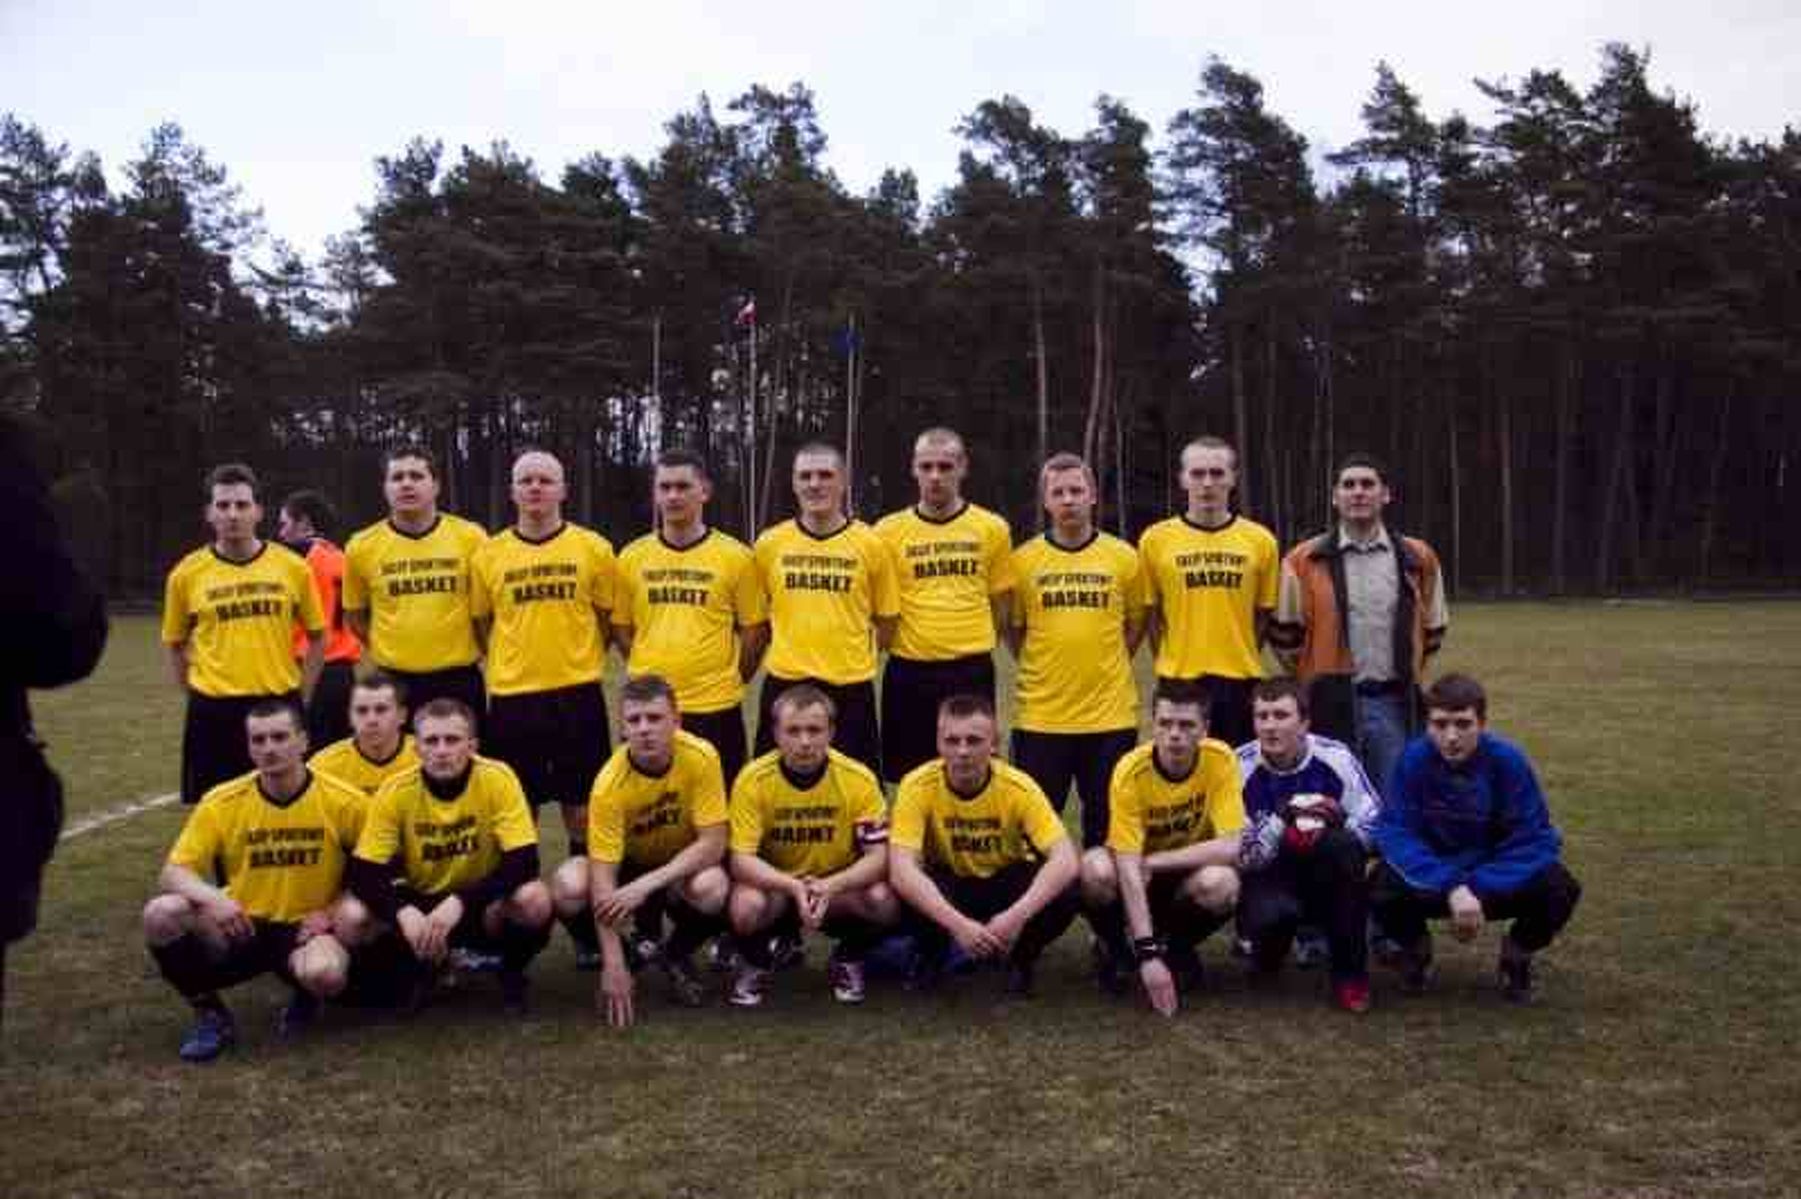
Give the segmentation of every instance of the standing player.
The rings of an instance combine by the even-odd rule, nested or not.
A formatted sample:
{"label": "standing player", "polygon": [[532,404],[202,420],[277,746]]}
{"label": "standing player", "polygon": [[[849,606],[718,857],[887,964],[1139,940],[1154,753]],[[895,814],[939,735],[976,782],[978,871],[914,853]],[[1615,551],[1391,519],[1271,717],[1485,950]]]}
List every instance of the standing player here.
{"label": "standing player", "polygon": [[1012,761],[1035,779],[1060,812],[1073,780],[1080,786],[1084,848],[1100,846],[1107,833],[1107,791],[1114,764],[1137,743],[1138,700],[1130,661],[1145,628],[1146,596],[1137,553],[1126,543],[1095,528],[1093,518],[1098,489],[1086,463],[1074,454],[1056,454],[1045,462],[1040,475],[1040,497],[1052,520],[1049,531],[1024,543],[1012,554],[1016,584],[1008,643],[1019,663]]}
{"label": "standing player", "polygon": [[1279,970],[1302,920],[1327,931],[1333,1002],[1345,1010],[1360,1014],[1369,1008],[1366,869],[1379,802],[1360,764],[1344,743],[1311,734],[1305,688],[1291,678],[1260,681],[1252,699],[1257,739],[1237,750],[1253,849],[1244,860],[1239,912],[1240,933],[1249,943],[1254,968],[1267,975]]}
{"label": "standing player", "polygon": [[[209,473],[206,519],[215,534],[212,543],[183,557],[167,578],[161,631],[174,681],[187,698],[182,754],[182,800],[193,805],[211,787],[251,769],[243,730],[246,713],[260,701],[272,697],[309,698],[321,667],[324,621],[317,591],[304,561],[284,547],[268,545],[256,535],[262,515],[254,472],[242,464],[225,464]],[[291,640],[296,623],[304,629],[308,648],[299,663],[293,657]]]}
{"label": "standing player", "polygon": [[658,457],[652,487],[661,527],[629,544],[619,555],[617,596],[612,613],[613,631],[632,675],[658,674],[670,681],[676,690],[684,729],[711,742],[719,753],[728,786],[746,761],[747,751],[742,705],[745,681],[754,673],[768,636],[767,604],[752,551],[742,543],[705,523],[705,507],[713,488],[703,461],[686,450],[670,450]]}
{"label": "standing player", "polygon": [[744,960],[733,982],[730,1001],[737,1006],[757,1006],[773,963],[767,930],[778,929],[781,937],[797,939],[802,929],[821,930],[838,941],[827,968],[835,999],[855,1005],[865,996],[864,959],[884,930],[897,922],[900,908],[887,884],[886,813],[880,781],[867,767],[830,747],[835,716],[831,700],[815,687],[804,685],[787,689],[774,705],[778,751],[758,758],[736,779],[730,803],[731,924]]}
{"label": "standing player", "polygon": [[1127,754],[1116,766],[1111,784],[1110,823],[1106,850],[1090,850],[1081,861],[1084,904],[1096,934],[1097,978],[1105,991],[1123,990],[1122,971],[1132,962],[1153,1008],[1166,1016],[1178,1010],[1178,989],[1196,990],[1203,979],[1198,944],[1229,920],[1239,894],[1238,864],[1244,816],[1239,770],[1231,748],[1208,737],[1208,696],[1197,681],[1159,680],[1152,697],[1152,741]]}
{"label": "standing player", "polygon": [[421,984],[448,961],[453,948],[499,955],[503,1004],[508,1013],[522,1014],[526,1004],[526,967],[547,943],[551,911],[549,895],[539,877],[537,838],[529,807],[515,774],[503,763],[476,755],[472,714],[456,699],[435,699],[418,710],[414,723],[420,763],[385,783],[370,806],[351,866],[350,879],[355,896],[384,927],[396,930]]}
{"label": "standing player", "polygon": [[873,770],[881,767],[874,681],[878,649],[888,648],[900,608],[894,561],[885,544],[867,525],[846,515],[843,455],[834,447],[811,442],[796,451],[792,471],[798,516],[764,532],[756,541],[755,558],[770,603],[771,635],[766,675],[760,691],[756,753],[765,754],[774,746],[773,702],[785,689],[803,682],[816,686],[833,700],[837,713],[835,745]]}
{"label": "standing player", "polygon": [[1390,533],[1382,518],[1391,496],[1383,467],[1368,454],[1351,454],[1339,466],[1333,495],[1338,527],[1291,549],[1283,561],[1280,596],[1271,643],[1309,690],[1315,728],[1355,746],[1367,771],[1385,796],[1397,760],[1420,719],[1417,697],[1427,659],[1440,648],[1449,620],[1439,559],[1425,541]]}
{"label": "standing player", "polygon": [[890,885],[908,909],[905,915],[918,947],[914,984],[929,988],[941,972],[951,939],[973,960],[1006,960],[1006,993],[1020,998],[1030,994],[1037,958],[1068,927],[1078,911],[1078,857],[1059,818],[1030,776],[994,756],[999,737],[993,707],[981,696],[953,696],[939,706],[937,739],[941,756],[914,769],[901,783],[894,806],[890,839]]}
{"label": "standing player", "polygon": [[1474,678],[1448,673],[1426,690],[1427,735],[1410,743],[1399,761],[1374,834],[1383,859],[1374,880],[1372,900],[1376,923],[1401,946],[1398,958],[1404,989],[1414,994],[1426,988],[1434,970],[1428,919],[1448,917],[1457,940],[1472,941],[1488,921],[1512,921],[1501,941],[1497,970],[1504,995],[1513,1002],[1528,1003],[1536,997],[1535,955],[1549,945],[1571,919],[1583,889],[1561,860],[1561,840],[1530,761],[1516,745],[1487,731],[1485,690]]}
{"label": "standing player", "polygon": [[[709,743],[682,730],[673,688],[659,675],[629,677],[619,691],[623,743],[595,779],[589,803],[589,857],[575,857],[564,863],[552,880],[556,910],[575,941],[602,959],[595,1004],[614,1028],[635,1022],[633,970],[654,956],[664,967],[676,1003],[698,1007],[705,994],[691,959],[693,951],[723,928],[730,881],[720,863],[727,844],[727,801],[717,753]],[[639,932],[629,957],[622,929],[630,918]],[[659,941],[665,911],[674,925],[666,941]]]}
{"label": "standing player", "polygon": [[[349,734],[347,715],[355,665],[361,656],[362,645],[346,625],[341,595],[345,564],[344,552],[323,535],[333,522],[332,508],[318,491],[302,490],[290,494],[279,507],[278,540],[305,559],[316,585],[327,626],[322,669],[307,706],[308,743],[322,747]],[[304,660],[309,639],[305,630],[297,626],[294,637],[294,657]]]}
{"label": "standing player", "polygon": [[478,524],[438,510],[439,483],[433,459],[422,447],[402,447],[386,456],[384,491],[391,511],[389,517],[356,533],[347,544],[343,596],[346,619],[376,664],[397,678],[415,712],[440,696],[457,699],[479,719],[487,709],[469,597],[471,559],[487,535]]}
{"label": "standing player", "polygon": [[560,803],[572,857],[585,853],[586,795],[609,749],[609,728],[601,683],[615,573],[613,548],[601,535],[562,519],[566,487],[562,465],[549,453],[531,450],[520,455],[512,467],[512,496],[516,511],[515,525],[495,535],[474,555],[470,607],[487,647],[487,688],[491,697],[486,743],[490,755],[511,765],[534,809],[551,800]]}
{"label": "standing player", "polygon": [[1220,439],[1205,436],[1188,444],[1181,453],[1181,482],[1187,497],[1187,511],[1152,526],[1141,535],[1139,550],[1151,584],[1153,611],[1151,633],[1158,679],[1201,679],[1210,697],[1210,734],[1232,747],[1252,739],[1251,688],[1263,674],[1260,652],[1277,598],[1280,565],[1277,541],[1267,528],[1232,511],[1231,501],[1237,480],[1237,451]]}
{"label": "standing player", "polygon": [[961,490],[969,465],[961,436],[946,428],[932,428],[918,435],[911,468],[918,487],[917,505],[884,517],[874,529],[893,551],[901,608],[882,688],[883,777],[893,782],[936,755],[935,720],[940,702],[951,695],[976,694],[993,703],[995,692],[993,652],[997,631],[1008,624],[1008,597],[1014,585],[1010,530],[1005,519],[962,498]]}
{"label": "standing player", "polygon": [[363,813],[362,799],[347,785],[306,768],[304,719],[291,699],[260,699],[250,710],[241,727],[255,770],[209,790],[190,814],[159,877],[159,893],[142,911],[146,942],[164,977],[196,1010],[196,1023],[180,1046],[180,1057],[191,1062],[211,1061],[235,1042],[235,1022],[217,992],[265,973],[276,973],[295,989],[278,1025],[283,1036],[299,1032],[316,1014],[318,1000],[340,993],[348,981],[349,955],[344,942],[360,932],[341,926],[339,901],[349,857],[357,841]]}
{"label": "standing player", "polygon": [[371,799],[391,777],[416,766],[419,761],[413,739],[405,730],[407,712],[400,686],[392,677],[378,670],[354,682],[348,704],[352,735],[314,752],[309,764],[316,771],[352,785]]}

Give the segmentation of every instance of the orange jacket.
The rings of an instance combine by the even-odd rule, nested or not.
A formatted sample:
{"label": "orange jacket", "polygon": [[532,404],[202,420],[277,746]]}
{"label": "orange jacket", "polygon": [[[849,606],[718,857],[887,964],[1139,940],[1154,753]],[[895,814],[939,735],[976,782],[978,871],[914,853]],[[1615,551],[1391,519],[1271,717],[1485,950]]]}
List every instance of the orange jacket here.
{"label": "orange jacket", "polygon": [[[1302,621],[1272,625],[1271,644],[1284,653],[1299,651],[1294,672],[1305,683],[1326,675],[1352,675],[1354,668],[1343,614],[1347,586],[1336,528],[1290,549],[1283,566],[1296,577],[1302,588]],[[1402,682],[1415,685],[1423,679],[1425,658],[1437,649],[1445,630],[1425,628],[1425,615],[1436,607],[1434,588],[1442,583],[1439,559],[1426,541],[1390,533],[1391,544],[1395,547],[1402,586],[1396,609],[1394,659],[1397,669],[1405,673]]]}

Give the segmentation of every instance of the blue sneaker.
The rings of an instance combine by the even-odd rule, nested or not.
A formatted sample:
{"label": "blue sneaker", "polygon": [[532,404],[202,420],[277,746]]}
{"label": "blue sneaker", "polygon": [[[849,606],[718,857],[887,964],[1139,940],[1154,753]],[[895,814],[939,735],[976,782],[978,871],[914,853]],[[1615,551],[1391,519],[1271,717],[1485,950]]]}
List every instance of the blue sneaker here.
{"label": "blue sneaker", "polygon": [[179,1055],[182,1060],[192,1063],[202,1063],[212,1061],[235,1043],[235,1022],[229,1011],[220,1006],[200,1009],[195,1023],[180,1045]]}

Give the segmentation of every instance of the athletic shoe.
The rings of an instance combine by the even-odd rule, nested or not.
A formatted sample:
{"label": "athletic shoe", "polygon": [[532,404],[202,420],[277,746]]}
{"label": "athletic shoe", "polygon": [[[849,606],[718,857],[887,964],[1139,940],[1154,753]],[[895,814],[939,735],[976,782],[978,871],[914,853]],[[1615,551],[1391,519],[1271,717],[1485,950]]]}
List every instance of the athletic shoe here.
{"label": "athletic shoe", "polygon": [[279,1014],[277,1024],[277,1035],[282,1039],[293,1039],[303,1035],[316,1020],[321,1008],[319,999],[304,989],[295,989]]}
{"label": "athletic shoe", "polygon": [[1534,1002],[1537,991],[1536,974],[1531,954],[1515,949],[1511,939],[1503,941],[1497,968],[1498,977],[1504,998],[1510,1002],[1524,1005]]}
{"label": "athletic shoe", "polygon": [[496,973],[501,971],[503,965],[501,955],[460,947],[450,949],[447,959],[449,966],[458,973]]}
{"label": "athletic shoe", "polygon": [[1007,966],[1006,977],[1003,987],[1003,996],[1010,999],[1023,999],[1030,998],[1033,992],[1035,980],[1035,964],[1021,961],[1010,961]]}
{"label": "athletic shoe", "polygon": [[1430,934],[1423,934],[1412,948],[1403,946],[1390,959],[1400,976],[1401,989],[1404,994],[1416,996],[1422,994],[1430,987],[1436,972],[1431,938]]}
{"label": "athletic shoe", "polygon": [[660,963],[668,982],[671,999],[681,1007],[699,1007],[704,1003],[705,987],[690,958],[663,954]]}
{"label": "athletic shoe", "polygon": [[1321,930],[1314,928],[1304,927],[1297,931],[1292,953],[1296,968],[1304,970],[1315,969],[1327,964],[1330,959],[1329,943]]}
{"label": "athletic shoe", "polygon": [[631,935],[623,939],[623,949],[628,969],[636,973],[651,965],[660,963],[663,956],[663,950],[661,942],[647,935]]}
{"label": "athletic shoe", "polygon": [[1371,989],[1367,978],[1336,981],[1332,985],[1332,998],[1335,1005],[1346,1012],[1360,1015],[1369,1012],[1371,1004]]}
{"label": "athletic shoe", "polygon": [[760,1006],[764,999],[764,989],[768,975],[767,971],[745,962],[740,964],[733,976],[727,999],[731,1005],[746,1008]]}
{"label": "athletic shoe", "polygon": [[178,1051],[181,1059],[191,1063],[211,1062],[235,1043],[235,1022],[229,1011],[222,1007],[208,1007],[199,1009],[195,1023],[182,1042]]}
{"label": "athletic shoe", "polygon": [[522,970],[502,970],[499,975],[499,979],[502,996],[502,1010],[507,1016],[522,1017],[528,1012],[529,979]]}
{"label": "athletic shoe", "polygon": [[787,971],[802,966],[805,961],[805,943],[797,936],[785,934],[778,934],[769,937],[768,948],[769,958],[775,971]]}
{"label": "athletic shoe", "polygon": [[862,1003],[867,998],[864,962],[843,959],[833,955],[828,962],[828,978],[834,998],[840,1003],[853,1005]]}
{"label": "athletic shoe", "polygon": [[578,971],[589,972],[599,971],[603,964],[603,953],[597,948],[589,948],[579,945],[575,948],[574,955],[575,965]]}
{"label": "athletic shoe", "polygon": [[1104,994],[1112,996],[1124,996],[1129,988],[1129,982],[1125,968],[1119,957],[1103,938],[1097,937],[1091,940],[1091,951],[1097,988]]}
{"label": "athletic shoe", "polygon": [[743,964],[744,960],[731,934],[724,934],[710,941],[706,952],[708,968],[712,972],[718,974],[735,974]]}

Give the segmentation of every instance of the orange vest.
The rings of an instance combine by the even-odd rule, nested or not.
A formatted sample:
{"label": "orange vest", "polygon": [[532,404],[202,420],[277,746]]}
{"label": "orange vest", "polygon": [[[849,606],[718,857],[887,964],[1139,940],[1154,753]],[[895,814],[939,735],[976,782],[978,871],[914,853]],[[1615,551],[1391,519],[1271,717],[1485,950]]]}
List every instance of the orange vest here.
{"label": "orange vest", "polygon": [[[326,620],[324,660],[328,662],[356,662],[361,658],[362,647],[355,635],[346,627],[341,599],[342,584],[345,568],[345,555],[341,549],[322,537],[314,537],[303,555],[312,574]],[[296,658],[303,658],[308,644],[305,629],[296,626],[294,636],[294,654]]]}
{"label": "orange vest", "polygon": [[[1302,585],[1303,628],[1284,632],[1298,635],[1300,647],[1295,669],[1298,678],[1307,683],[1322,675],[1352,675],[1354,666],[1342,615],[1345,583],[1337,529],[1298,544],[1286,556],[1285,565]],[[1425,614],[1436,606],[1434,590],[1441,578],[1437,556],[1425,541],[1390,533],[1391,541],[1400,547],[1397,575],[1402,580],[1402,593],[1397,599],[1394,661],[1398,669],[1409,670],[1406,682],[1421,682],[1428,648],[1434,648],[1443,631],[1425,629]]]}

